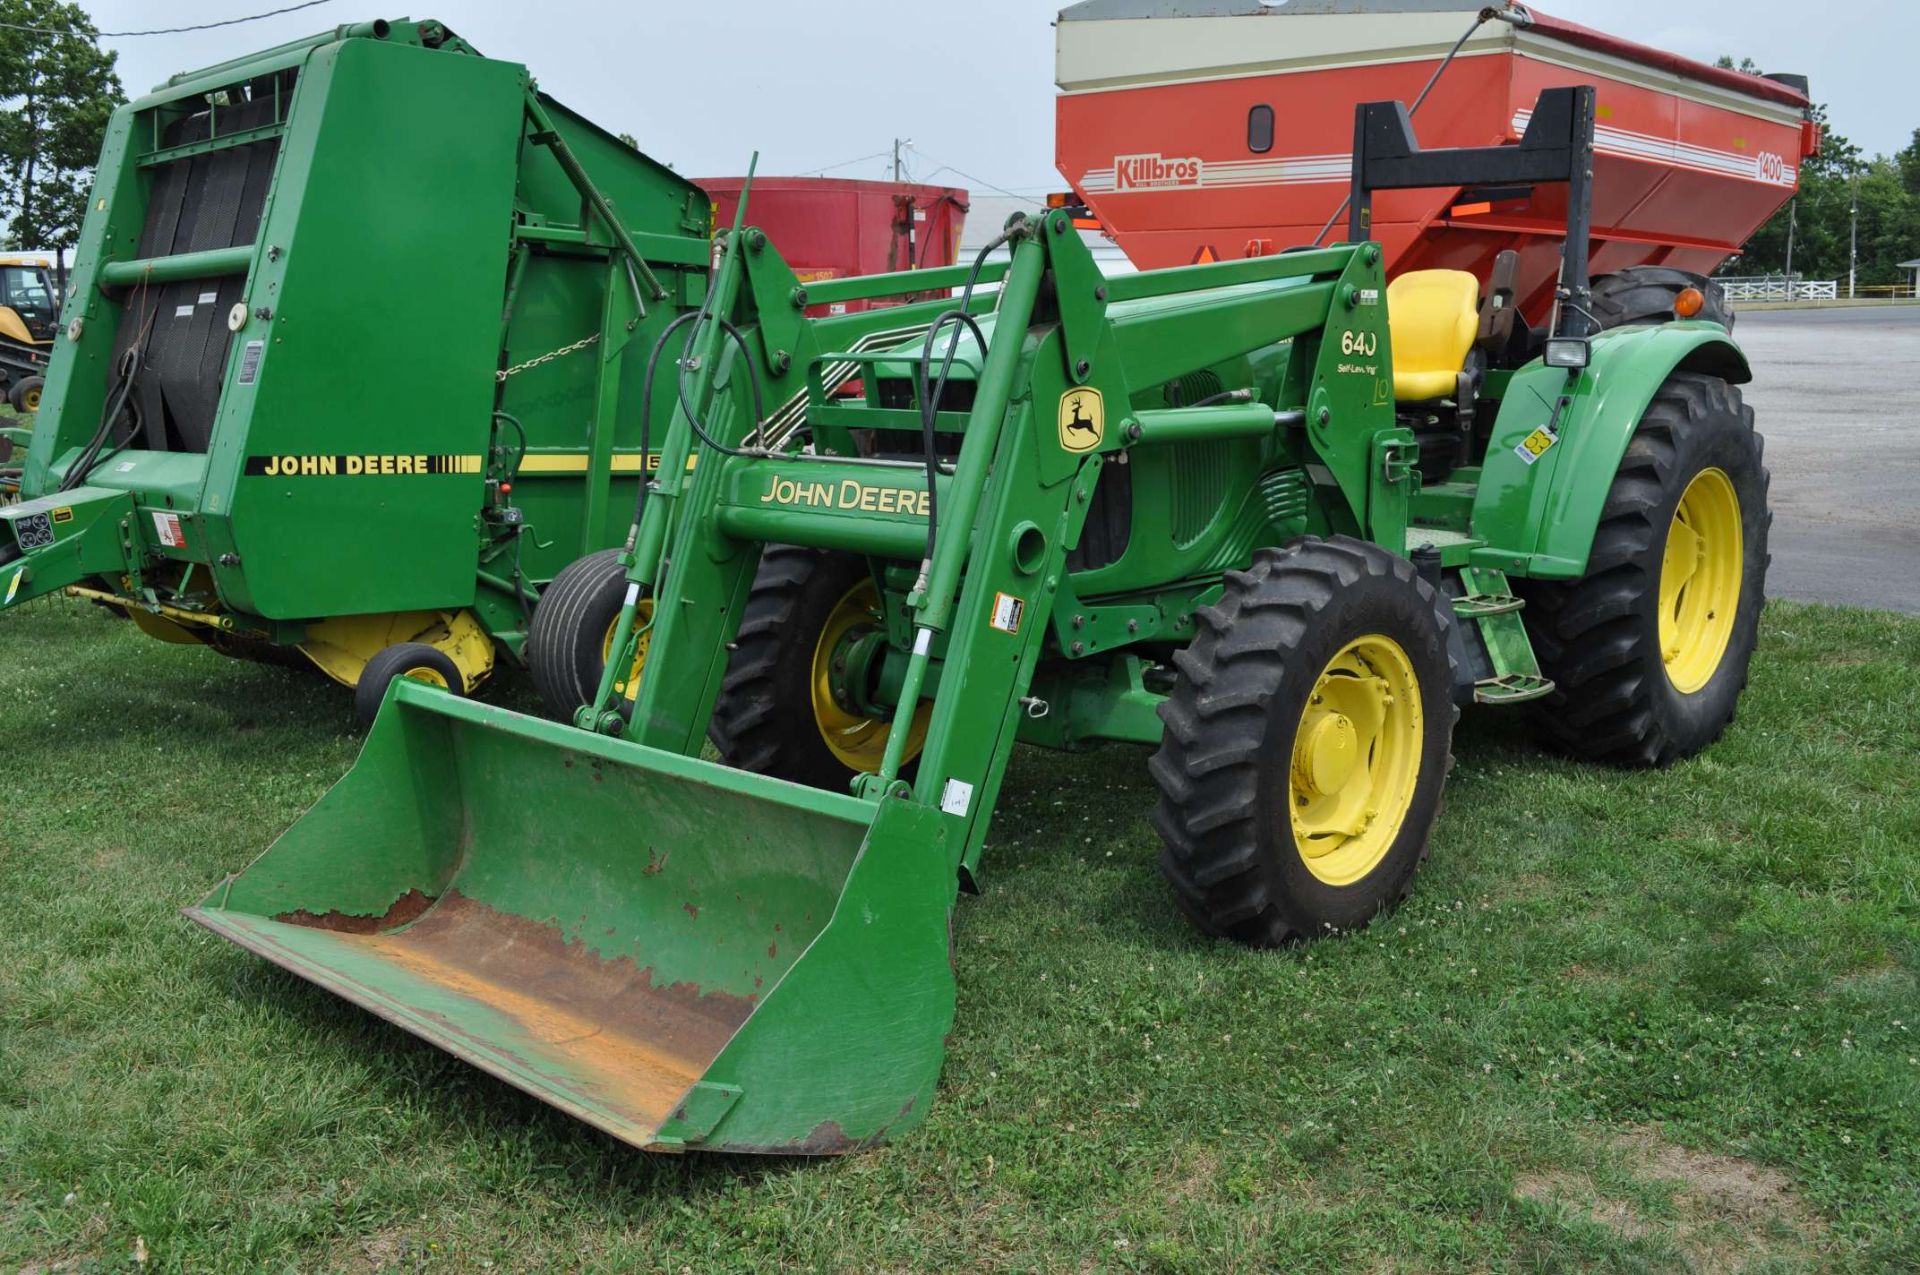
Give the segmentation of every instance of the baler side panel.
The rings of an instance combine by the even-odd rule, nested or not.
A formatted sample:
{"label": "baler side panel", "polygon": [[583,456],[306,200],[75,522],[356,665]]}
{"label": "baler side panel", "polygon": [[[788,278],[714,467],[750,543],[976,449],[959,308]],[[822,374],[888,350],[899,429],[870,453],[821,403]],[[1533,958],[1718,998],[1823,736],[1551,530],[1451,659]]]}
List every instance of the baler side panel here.
{"label": "baler side panel", "polygon": [[[228,603],[276,619],[464,606],[474,597],[475,512],[483,502],[482,458],[488,443],[525,74],[518,65],[356,39],[315,51],[306,66],[262,240],[280,253],[256,259],[248,302],[256,309],[238,338],[216,429],[206,509],[231,511],[233,543],[243,566],[220,574]],[[459,119],[459,130],[409,129],[407,119]],[[260,342],[253,382],[245,385],[241,361]]]}
{"label": "baler side panel", "polygon": [[[647,302],[648,312],[622,348],[612,352],[620,381],[613,425],[613,472],[605,521],[593,538],[595,547],[618,544],[631,520],[638,472],[639,424],[644,364],[662,329],[703,294],[710,212],[706,197],[691,183],[543,95],[542,102],[567,144],[640,242],[669,299]],[[595,411],[595,362],[610,357],[603,343],[512,375],[503,385],[499,405],[525,429],[530,458],[522,465],[513,496],[532,532],[521,541],[521,568],[528,581],[546,581],[581,554],[589,423]],[[600,332],[609,273],[606,231],[596,223],[591,239],[602,248],[545,245],[530,250],[505,339],[504,363],[517,366]],[[548,148],[526,141],[520,144],[517,205],[529,222],[572,229],[580,224],[582,200]],[[656,387],[651,419],[656,447],[673,400],[673,380],[662,374]],[[629,289],[623,270],[612,276],[615,287]],[[677,233],[676,256],[661,240]],[[511,447],[519,441],[508,428],[501,440]]]}

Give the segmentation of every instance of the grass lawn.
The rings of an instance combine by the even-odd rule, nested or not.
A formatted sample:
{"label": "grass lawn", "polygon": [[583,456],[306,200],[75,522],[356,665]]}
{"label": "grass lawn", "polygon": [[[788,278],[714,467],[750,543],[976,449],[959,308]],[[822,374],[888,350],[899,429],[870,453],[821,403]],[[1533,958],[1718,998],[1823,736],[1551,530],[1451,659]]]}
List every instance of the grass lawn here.
{"label": "grass lawn", "polygon": [[1361,936],[1257,954],[1200,940],[1177,915],[1155,869],[1144,755],[1119,747],[1081,758],[1017,755],[988,856],[985,896],[961,900],[956,932],[961,1011],[930,1120],[893,1149],[827,1162],[638,1154],[190,925],[176,911],[266,845],[350,764],[358,745],[345,694],[316,678],[153,642],[95,609],[63,601],[0,616],[0,738],[9,786],[0,843],[0,1271],[181,1270],[963,1268],[1638,1270],[1920,1268],[1920,620],[1775,604],[1740,721],[1711,753],[1662,774],[1601,772],[1539,755],[1514,720],[1485,712],[1467,718],[1433,856],[1406,906]]}

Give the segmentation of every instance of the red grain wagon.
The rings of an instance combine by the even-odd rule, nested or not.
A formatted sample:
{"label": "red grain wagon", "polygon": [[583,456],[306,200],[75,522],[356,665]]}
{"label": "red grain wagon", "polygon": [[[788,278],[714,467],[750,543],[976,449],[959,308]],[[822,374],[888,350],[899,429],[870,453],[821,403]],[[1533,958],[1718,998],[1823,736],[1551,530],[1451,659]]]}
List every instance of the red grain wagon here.
{"label": "red grain wagon", "polygon": [[[1598,101],[1592,220],[1592,269],[1597,273],[1653,264],[1709,273],[1796,193],[1800,164],[1819,147],[1803,80],[1723,70],[1620,39],[1511,3],[1483,11],[1477,0],[1091,0],[1062,10],[1057,27],[1057,164],[1134,263],[1144,269],[1280,251],[1290,246],[1345,238],[1355,104],[1383,99],[1412,103],[1460,42],[1413,121],[1424,146],[1485,146],[1517,141],[1541,89],[1591,83]],[[1530,191],[1384,191],[1375,202],[1373,235],[1384,244],[1390,274],[1431,267],[1469,270],[1484,281],[1502,249],[1519,253],[1517,300],[1536,321],[1548,305],[1567,215],[1565,186],[1542,186]]]}
{"label": "red grain wagon", "polygon": [[[829,178],[755,177],[749,201],[748,222],[764,229],[803,281],[953,265],[969,203],[965,189],[921,184]],[[717,225],[731,225],[743,183],[741,177],[695,179],[714,201]],[[865,309],[876,303],[859,301],[808,308],[815,315]],[[891,305],[905,302],[905,297],[890,299]]]}

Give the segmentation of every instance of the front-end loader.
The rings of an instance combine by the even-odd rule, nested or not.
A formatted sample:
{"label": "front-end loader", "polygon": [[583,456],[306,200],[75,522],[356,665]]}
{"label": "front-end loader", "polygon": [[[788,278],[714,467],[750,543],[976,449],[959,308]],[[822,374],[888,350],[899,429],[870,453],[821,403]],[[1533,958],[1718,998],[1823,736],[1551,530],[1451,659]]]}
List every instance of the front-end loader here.
{"label": "front-end loader", "polygon": [[[1461,704],[1543,704],[1569,748],[1622,762],[1662,763],[1707,745],[1725,726],[1746,676],[1766,568],[1766,472],[1737,384],[1747,367],[1724,327],[1694,318],[1594,331],[1581,220],[1595,115],[1591,89],[1543,95],[1520,146],[1423,153],[1396,105],[1362,107],[1349,243],[1258,258],[1105,278],[1061,209],[1006,227],[1008,261],[802,286],[763,235],[738,224],[719,239],[713,281],[676,363],[673,415],[656,423],[664,462],[642,492],[621,561],[627,588],[601,683],[569,724],[534,719],[404,681],[393,685],[356,766],[267,852],[188,911],[203,925],[642,1149],[831,1154],[897,1137],[927,1115],[956,1005],[951,929],[958,890],[972,881],[1016,741],[1072,750],[1114,739],[1153,748],[1154,822],[1176,902],[1207,933],[1267,946],[1360,927],[1404,895],[1430,844]],[[1552,327],[1516,324],[1499,278],[1416,276],[1389,292],[1367,222],[1374,190],[1449,183],[1565,183],[1573,210]],[[811,319],[807,306],[955,286],[960,298]],[[636,697],[624,708],[616,675],[645,645]],[[767,413],[798,389],[807,401],[802,429]],[[857,368],[860,398],[829,392]]]}

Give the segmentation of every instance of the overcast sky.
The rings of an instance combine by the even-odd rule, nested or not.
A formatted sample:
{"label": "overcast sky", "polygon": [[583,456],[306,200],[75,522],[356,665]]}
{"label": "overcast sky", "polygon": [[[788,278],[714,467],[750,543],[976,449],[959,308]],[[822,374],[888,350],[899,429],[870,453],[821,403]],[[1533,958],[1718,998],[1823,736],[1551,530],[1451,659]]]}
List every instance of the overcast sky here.
{"label": "overcast sky", "polygon": [[[739,173],[756,147],[765,173],[800,173],[832,166],[838,175],[880,178],[888,169],[884,153],[896,137],[912,138],[912,177],[1029,195],[1064,186],[1053,166],[1053,23],[1057,0],[961,0],[945,5],[884,0],[836,0],[820,3],[589,3],[583,0],[440,0],[413,13],[439,18],[490,56],[524,61],[549,92],[609,129],[632,133],[646,152],[691,176]],[[1830,104],[1832,126],[1871,153],[1899,151],[1920,124],[1920,0],[1547,0],[1545,11],[1695,58],[1752,56],[1766,70],[1809,74],[1815,98]],[[112,41],[128,93],[136,96],[176,71],[203,66],[348,22],[389,15],[368,0],[332,0],[315,8],[216,31]],[[284,0],[80,0],[102,30],[115,31],[212,21],[276,7]]]}

